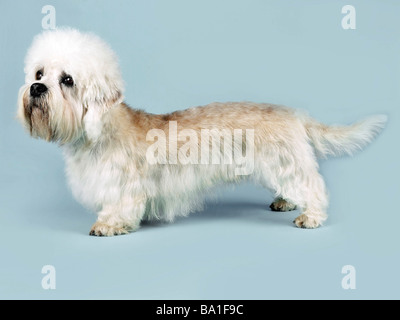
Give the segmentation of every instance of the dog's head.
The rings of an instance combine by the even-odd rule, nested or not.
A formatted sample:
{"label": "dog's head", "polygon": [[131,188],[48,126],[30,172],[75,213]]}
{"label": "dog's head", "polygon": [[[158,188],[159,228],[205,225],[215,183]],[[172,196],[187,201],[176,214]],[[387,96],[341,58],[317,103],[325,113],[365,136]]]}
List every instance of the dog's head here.
{"label": "dog's head", "polygon": [[85,117],[89,118],[93,121],[98,121],[105,112],[123,101],[123,83],[116,56],[106,43],[94,35],[71,29],[60,29],[44,32],[35,37],[25,59],[25,83],[19,91],[18,104],[18,117],[31,134],[32,136],[62,143],[74,142],[85,134],[89,121],[84,121]]}

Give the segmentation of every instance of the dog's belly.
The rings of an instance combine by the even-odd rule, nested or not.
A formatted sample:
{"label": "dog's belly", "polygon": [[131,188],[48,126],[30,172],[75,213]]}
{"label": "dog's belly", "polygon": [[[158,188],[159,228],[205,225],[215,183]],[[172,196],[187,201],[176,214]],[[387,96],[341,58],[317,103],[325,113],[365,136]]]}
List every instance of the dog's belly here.
{"label": "dog's belly", "polygon": [[202,210],[205,196],[214,193],[216,187],[220,185],[229,183],[233,184],[246,180],[252,176],[235,175],[235,164],[229,165],[186,165],[182,166],[164,165],[158,165],[150,170],[148,179],[143,180],[143,187],[146,191],[147,195],[147,203],[146,212],[144,218],[149,220],[156,219],[171,221],[178,216],[185,216],[194,211]]}

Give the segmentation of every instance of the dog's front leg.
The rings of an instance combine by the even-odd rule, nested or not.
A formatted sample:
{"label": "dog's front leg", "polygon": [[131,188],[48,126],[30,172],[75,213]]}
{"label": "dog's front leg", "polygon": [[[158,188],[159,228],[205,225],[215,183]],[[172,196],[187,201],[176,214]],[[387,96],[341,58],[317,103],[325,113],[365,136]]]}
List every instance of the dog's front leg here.
{"label": "dog's front leg", "polygon": [[111,204],[104,204],[101,211],[98,214],[98,219],[92,227],[89,234],[95,236],[111,236],[125,234],[135,231],[139,228],[141,220],[145,211],[146,201],[146,197],[137,195],[130,197],[126,197],[122,199],[117,203]]}

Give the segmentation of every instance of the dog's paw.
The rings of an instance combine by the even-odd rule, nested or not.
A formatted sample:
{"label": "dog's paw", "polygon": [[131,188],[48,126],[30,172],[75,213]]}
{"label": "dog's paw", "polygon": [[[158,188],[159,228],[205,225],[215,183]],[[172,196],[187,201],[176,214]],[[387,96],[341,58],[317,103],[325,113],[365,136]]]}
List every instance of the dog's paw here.
{"label": "dog's paw", "polygon": [[111,226],[107,224],[99,222],[96,222],[92,227],[89,233],[89,235],[94,236],[112,236],[119,235],[128,234],[130,230],[124,227],[119,227]]}
{"label": "dog's paw", "polygon": [[270,209],[273,211],[277,211],[282,212],[295,210],[297,206],[283,199],[279,198],[280,199],[276,199],[270,206]]}
{"label": "dog's paw", "polygon": [[302,214],[296,218],[293,222],[297,227],[301,228],[305,228],[310,229],[319,227],[321,224],[321,220],[319,219],[313,218],[308,216],[304,214]]}

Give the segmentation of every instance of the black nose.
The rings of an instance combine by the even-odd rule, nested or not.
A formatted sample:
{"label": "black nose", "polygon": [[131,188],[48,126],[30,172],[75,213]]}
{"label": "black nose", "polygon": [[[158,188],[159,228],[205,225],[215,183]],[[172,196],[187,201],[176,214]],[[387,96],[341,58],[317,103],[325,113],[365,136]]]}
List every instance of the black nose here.
{"label": "black nose", "polygon": [[31,85],[30,90],[30,95],[33,97],[39,97],[47,91],[47,87],[44,84],[40,83],[35,83]]}

